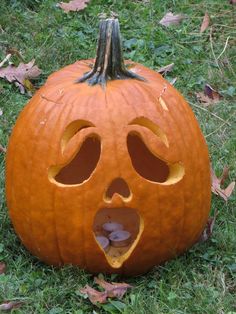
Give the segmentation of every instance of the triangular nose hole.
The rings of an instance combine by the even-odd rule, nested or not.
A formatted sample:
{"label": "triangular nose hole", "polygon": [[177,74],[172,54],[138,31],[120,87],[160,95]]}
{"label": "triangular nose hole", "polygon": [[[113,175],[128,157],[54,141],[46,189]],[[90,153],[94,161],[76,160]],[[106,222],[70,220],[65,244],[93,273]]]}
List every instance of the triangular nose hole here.
{"label": "triangular nose hole", "polygon": [[106,192],[106,197],[107,199],[111,199],[114,194],[117,193],[122,196],[122,197],[127,198],[130,196],[130,190],[128,184],[123,180],[125,179],[119,178],[115,178],[111,183]]}

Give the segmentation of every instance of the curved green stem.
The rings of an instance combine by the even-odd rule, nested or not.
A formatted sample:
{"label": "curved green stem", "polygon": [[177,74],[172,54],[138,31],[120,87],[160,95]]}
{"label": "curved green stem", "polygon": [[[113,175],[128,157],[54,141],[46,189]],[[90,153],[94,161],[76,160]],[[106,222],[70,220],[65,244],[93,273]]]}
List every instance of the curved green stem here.
{"label": "curved green stem", "polygon": [[122,54],[120,34],[119,24],[118,19],[109,18],[100,22],[99,35],[98,43],[97,52],[95,63],[93,69],[89,72],[85,73],[82,77],[77,80],[78,83],[85,82],[85,81],[90,85],[94,85],[99,84],[105,87],[107,80],[126,79],[132,79],[145,80],[145,79],[134,73],[126,69],[123,58]]}

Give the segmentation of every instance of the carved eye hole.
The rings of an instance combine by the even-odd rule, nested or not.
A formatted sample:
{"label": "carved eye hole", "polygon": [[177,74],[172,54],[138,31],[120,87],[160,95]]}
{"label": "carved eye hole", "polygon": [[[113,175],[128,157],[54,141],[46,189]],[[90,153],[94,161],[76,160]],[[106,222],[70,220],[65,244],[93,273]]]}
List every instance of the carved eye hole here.
{"label": "carved eye hole", "polygon": [[[59,165],[51,166],[49,170],[49,179],[54,182],[60,183],[66,185],[70,185],[81,184],[91,176],[96,167],[100,157],[101,153],[101,142],[99,137],[95,134],[91,134],[84,138],[82,143],[79,149],[65,165]],[[93,123],[83,120],[77,120],[69,124],[65,130],[62,137],[61,142],[61,148],[63,153],[68,144],[76,135],[79,132],[83,129],[88,128],[94,127]]]}
{"label": "carved eye hole", "polygon": [[135,133],[129,133],[127,139],[127,145],[130,157],[134,168],[140,176],[148,180],[161,183],[166,181],[168,177],[170,172],[169,167],[166,162],[160,159],[151,152],[144,143],[139,135]]}
{"label": "carved eye hole", "polygon": [[[127,140],[127,145],[132,164],[137,173],[144,178],[150,181],[167,185],[174,184],[180,181],[183,177],[185,173],[185,170],[182,162],[168,163],[161,159],[150,151],[143,141],[141,135],[136,132],[131,131],[128,135]],[[138,117],[129,124],[132,125],[139,125],[145,127],[151,131],[159,138],[168,149],[169,147],[169,143],[167,137],[161,128],[153,122],[147,118],[143,117]]]}
{"label": "carved eye hole", "polygon": [[97,136],[93,135],[84,140],[80,148],[80,149],[74,157],[68,164],[61,168],[54,178],[58,182],[64,184],[70,185],[75,184],[79,184],[83,182],[89,178],[96,167],[101,153],[101,147],[100,140]]}

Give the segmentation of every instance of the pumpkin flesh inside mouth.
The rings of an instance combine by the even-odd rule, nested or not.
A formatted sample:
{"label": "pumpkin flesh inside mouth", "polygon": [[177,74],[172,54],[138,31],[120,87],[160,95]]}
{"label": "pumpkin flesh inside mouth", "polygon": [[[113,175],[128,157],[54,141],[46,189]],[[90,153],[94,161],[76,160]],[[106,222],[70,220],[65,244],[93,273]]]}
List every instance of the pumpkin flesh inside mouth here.
{"label": "pumpkin flesh inside mouth", "polygon": [[135,209],[131,208],[123,207],[119,207],[117,208],[103,208],[98,211],[95,217],[94,221],[93,230],[96,241],[98,245],[103,251],[108,262],[113,268],[120,268],[126,259],[127,260],[136,246],[143,230],[143,222],[141,218]]}

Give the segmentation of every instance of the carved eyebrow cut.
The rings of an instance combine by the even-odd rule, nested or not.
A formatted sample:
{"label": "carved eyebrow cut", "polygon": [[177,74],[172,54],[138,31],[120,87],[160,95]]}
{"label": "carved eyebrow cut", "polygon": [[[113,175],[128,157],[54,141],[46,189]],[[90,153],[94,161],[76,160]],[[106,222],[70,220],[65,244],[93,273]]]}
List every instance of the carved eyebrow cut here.
{"label": "carved eyebrow cut", "polygon": [[131,125],[139,125],[145,127],[150,130],[157,136],[158,136],[168,149],[169,147],[169,143],[166,135],[161,129],[158,125],[149,119],[145,117],[140,117],[136,118],[128,124]]}
{"label": "carved eyebrow cut", "polygon": [[95,127],[95,125],[89,121],[81,119],[71,122],[68,126],[67,126],[63,133],[61,140],[61,148],[62,152],[64,151],[67,144],[73,136],[83,129],[85,128],[94,127]]}

